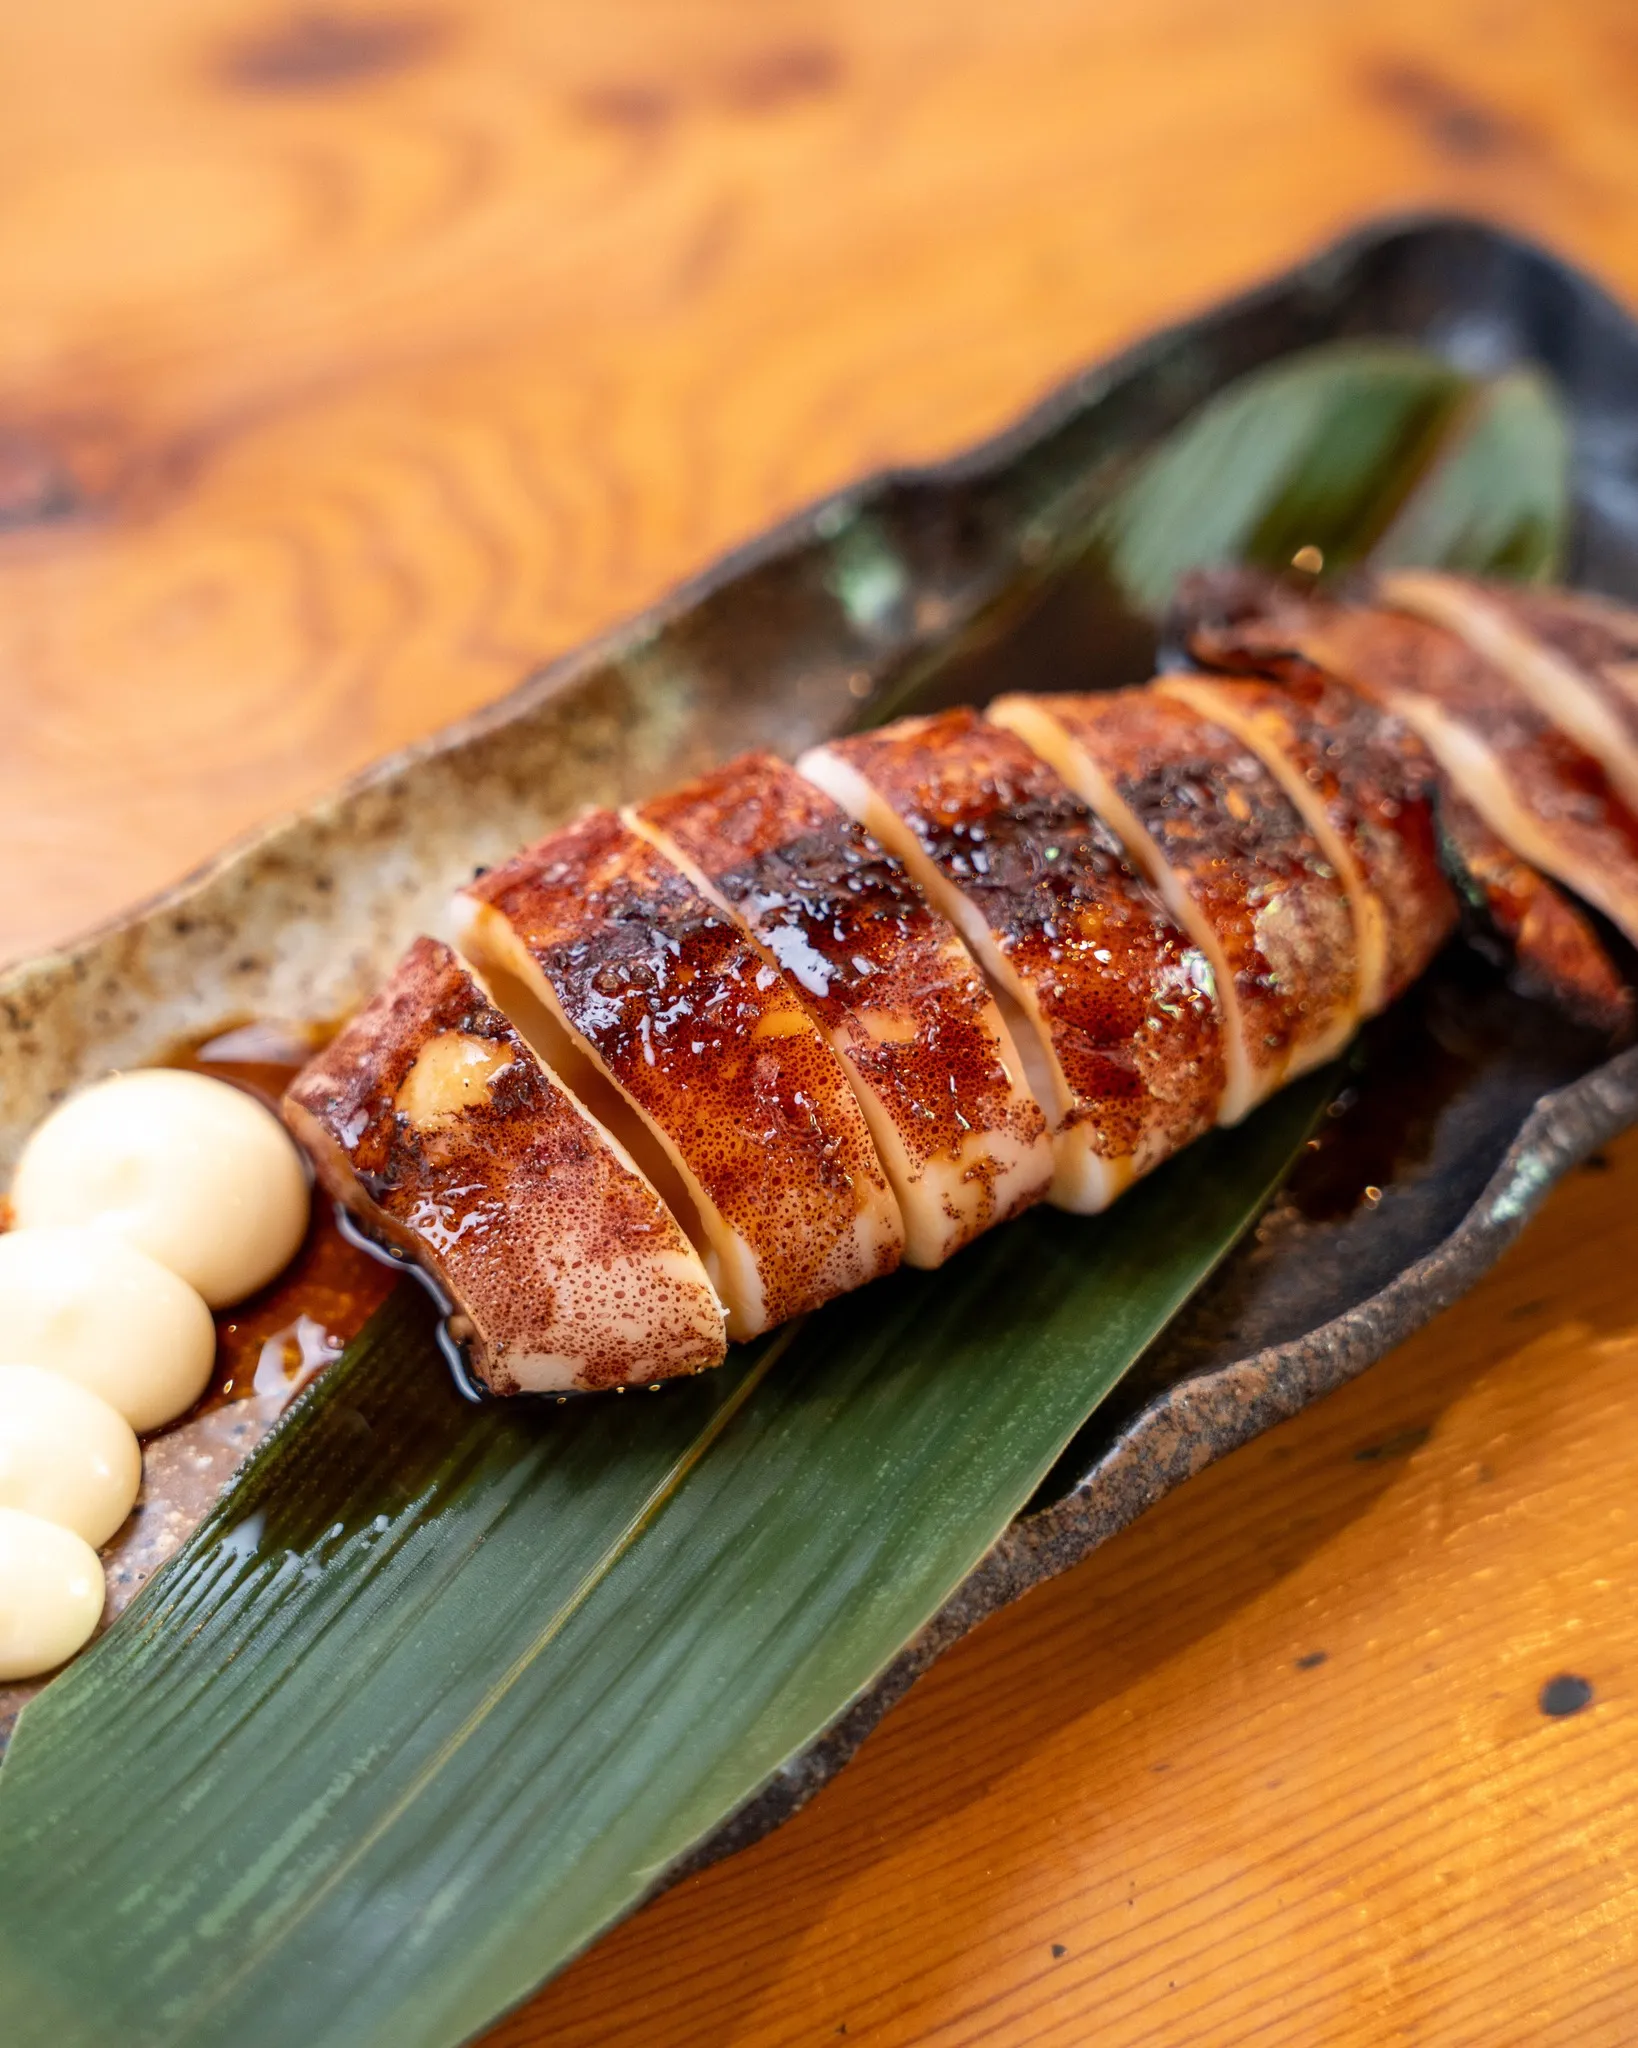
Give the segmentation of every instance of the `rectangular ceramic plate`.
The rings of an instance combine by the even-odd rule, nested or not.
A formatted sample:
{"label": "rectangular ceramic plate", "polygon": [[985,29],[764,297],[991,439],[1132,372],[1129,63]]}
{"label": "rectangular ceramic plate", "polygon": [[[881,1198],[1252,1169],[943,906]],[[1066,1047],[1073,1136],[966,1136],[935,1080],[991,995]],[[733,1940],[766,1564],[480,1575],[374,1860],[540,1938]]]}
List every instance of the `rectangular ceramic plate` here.
{"label": "rectangular ceramic plate", "polygon": [[[1165,333],[1076,380],[1002,437],[949,464],[861,482],[732,555],[633,623],[541,673],[487,712],[379,766],[331,800],[241,846],[167,897],[74,947],[0,976],[0,1172],[47,1107],[77,1083],[240,1021],[333,1019],[367,995],[411,934],[438,926],[451,885],[585,806],[637,798],[751,745],[791,753],[875,708],[982,698],[1005,683],[1122,684],[1150,673],[1154,628],[1122,607],[1087,548],[1096,515],[1159,438],[1230,381],[1297,349],[1344,337],[1393,337],[1431,347],[1471,373],[1534,362],[1552,374],[1572,415],[1573,582],[1638,597],[1638,329],[1590,283],[1551,258],[1481,225],[1428,220],[1367,231],[1264,289]],[[996,1606],[1079,1557],[1189,1473],[1362,1368],[1461,1291],[1495,1258],[1557,1175],[1638,1114],[1638,1051],[1611,1060],[1473,962],[1454,960],[1368,1034],[1346,1112],[1258,1230],[1075,1443],[1027,1513],[939,1617],[828,1736],[797,1760],[694,1861],[749,1840],[801,1804],[940,1649]],[[270,1419],[249,1402],[221,1410],[165,1440],[149,1478],[171,1488],[171,1508],[118,1567],[134,1582],[184,1533]]]}

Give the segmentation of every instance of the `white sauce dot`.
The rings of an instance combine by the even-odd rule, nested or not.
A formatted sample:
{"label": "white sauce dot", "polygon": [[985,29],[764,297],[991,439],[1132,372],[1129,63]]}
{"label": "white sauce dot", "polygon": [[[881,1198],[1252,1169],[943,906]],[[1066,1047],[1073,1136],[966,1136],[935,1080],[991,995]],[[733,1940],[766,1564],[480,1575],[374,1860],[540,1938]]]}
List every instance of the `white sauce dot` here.
{"label": "white sauce dot", "polygon": [[98,1625],[105,1599],[104,1573],[96,1552],[79,1535],[39,1516],[0,1506],[0,1683],[29,1678],[54,1670],[84,1646]]}
{"label": "white sauce dot", "polygon": [[106,1543],[126,1519],[141,1487],[141,1449],[128,1423],[107,1402],[82,1385],[33,1365],[0,1365],[0,1507],[21,1510],[72,1530],[93,1547]]}
{"label": "white sauce dot", "polygon": [[203,1299],[177,1275],[119,1237],[97,1228],[36,1228],[0,1234],[0,1365],[33,1365],[76,1382],[100,1396],[139,1433],[158,1428],[192,1406],[209,1382],[215,1355],[215,1326]]}
{"label": "white sauce dot", "polygon": [[221,1081],[181,1070],[144,1069],[114,1076],[68,1099],[35,1130],[23,1152],[11,1193],[15,1219],[20,1228],[94,1223],[114,1231],[186,1280],[214,1308],[238,1302],[276,1276],[298,1249],[308,1222],[309,1192],[301,1155],[277,1119],[250,1095]]}

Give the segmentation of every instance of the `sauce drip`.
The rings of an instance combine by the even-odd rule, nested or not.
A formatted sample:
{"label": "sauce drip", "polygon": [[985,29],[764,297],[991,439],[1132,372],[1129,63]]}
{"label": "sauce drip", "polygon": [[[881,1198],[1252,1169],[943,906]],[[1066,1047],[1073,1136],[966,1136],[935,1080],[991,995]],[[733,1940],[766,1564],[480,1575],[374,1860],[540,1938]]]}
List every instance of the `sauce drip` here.
{"label": "sauce drip", "polygon": [[[216,1315],[217,1351],[212,1381],[192,1415],[235,1401],[281,1393],[290,1399],[355,1337],[398,1282],[399,1274],[346,1239],[339,1230],[331,1201],[316,1190],[309,1227],[297,1256],[278,1277],[256,1295]],[[175,1049],[163,1063],[242,1087],[276,1112],[283,1090],[328,1033],[308,1034],[270,1023],[251,1023]]]}

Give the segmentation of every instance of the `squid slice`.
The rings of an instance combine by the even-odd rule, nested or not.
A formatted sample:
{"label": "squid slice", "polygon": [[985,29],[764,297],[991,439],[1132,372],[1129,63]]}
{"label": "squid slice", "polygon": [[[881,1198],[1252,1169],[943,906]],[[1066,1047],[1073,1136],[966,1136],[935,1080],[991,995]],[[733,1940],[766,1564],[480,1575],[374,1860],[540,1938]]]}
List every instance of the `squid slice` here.
{"label": "squid slice", "polygon": [[628,822],[655,842],[782,967],[794,989],[843,1062],[904,1216],[906,1263],[933,1268],[982,1231],[1044,1195],[1053,1169],[1045,1118],[1023,1080],[1019,1058],[986,983],[960,939],[925,903],[900,864],[821,791],[771,754],[754,753],[627,814]]}
{"label": "squid slice", "polygon": [[1020,1048],[1054,1127],[1053,1203],[1083,1213],[1103,1208],[1129,1182],[1214,1123],[1225,1082],[1222,1030],[1210,966],[1128,864],[1116,839],[1026,745],[970,711],[956,709],[814,749],[797,765],[901,859],[933,903],[961,932],[1018,1016]]}
{"label": "squid slice", "polygon": [[1023,738],[1114,831],[1212,967],[1224,1012],[1227,1082],[1218,1120],[1234,1123],[1284,1082],[1334,1056],[1349,1041],[1360,1011],[1352,916],[1345,890],[1314,836],[1261,760],[1228,731],[1181,702],[1143,688],[1085,695],[999,698],[988,716]]}
{"label": "squid slice", "polygon": [[[1559,887],[1518,856],[1450,786],[1435,761],[1440,778],[1438,821],[1442,854],[1463,896],[1513,955],[1516,982],[1528,993],[1545,997],[1574,1018],[1620,1038],[1633,1028],[1633,999],[1591,923]],[[1271,578],[1219,572],[1193,576],[1181,594],[1179,620],[1192,656],[1214,668],[1251,669],[1289,690],[1312,691],[1328,678],[1318,663],[1329,606],[1294,593]],[[1394,715],[1379,704],[1376,716],[1389,721]],[[1576,607],[1596,601],[1575,598]]]}
{"label": "squid slice", "polygon": [[473,1370],[497,1393],[580,1391],[653,1381],[716,1366],[725,1354],[723,1311],[697,1254],[646,1178],[520,1038],[476,975],[446,947],[423,937],[412,946],[385,987],[297,1077],[285,1097],[284,1114],[330,1192],[376,1231],[431,1269],[467,1326]]}
{"label": "squid slice", "polygon": [[1291,800],[1344,885],[1354,918],[1361,1015],[1373,1016],[1417,980],[1449,937],[1457,920],[1457,901],[1442,868],[1436,813],[1438,768],[1410,728],[1332,678],[1312,669],[1280,679],[1164,677],[1155,686],[1223,727],[1258,755]]}
{"label": "squid slice", "polygon": [[1618,692],[1618,708],[1630,735],[1633,731],[1633,707],[1638,707],[1638,610],[1601,595],[1530,585],[1481,585],[1488,600],[1518,624],[1522,630],[1572,664],[1603,693]]}
{"label": "squid slice", "polygon": [[1479,911],[1514,958],[1514,981],[1523,993],[1545,997],[1575,1020],[1617,1039],[1630,1035],[1634,1019],[1634,999],[1587,918],[1557,887],[1510,851],[1466,802],[1447,796],[1440,809],[1440,828]]}
{"label": "squid slice", "polygon": [[610,812],[593,812],[475,881],[456,901],[466,949],[493,978],[497,996],[604,1125],[623,1140],[691,1235],[727,1311],[729,1336],[744,1340],[894,1268],[904,1247],[902,1221],[845,1072],[783,975],[670,861]]}
{"label": "squid slice", "polygon": [[1638,620],[1627,614],[1624,631],[1620,609],[1519,586],[1487,585],[1430,571],[1404,570],[1381,575],[1377,584],[1387,604],[1445,628],[1510,681],[1543,716],[1600,763],[1625,804],[1638,811],[1638,671],[1631,666],[1638,653]]}
{"label": "squid slice", "polygon": [[1386,704],[1418,732],[1455,788],[1512,851],[1604,912],[1629,940],[1638,945],[1638,816],[1621,797],[1601,763],[1557,726],[1494,665],[1442,626],[1397,611],[1314,607],[1307,620],[1281,621],[1283,629],[1301,634],[1303,654]]}

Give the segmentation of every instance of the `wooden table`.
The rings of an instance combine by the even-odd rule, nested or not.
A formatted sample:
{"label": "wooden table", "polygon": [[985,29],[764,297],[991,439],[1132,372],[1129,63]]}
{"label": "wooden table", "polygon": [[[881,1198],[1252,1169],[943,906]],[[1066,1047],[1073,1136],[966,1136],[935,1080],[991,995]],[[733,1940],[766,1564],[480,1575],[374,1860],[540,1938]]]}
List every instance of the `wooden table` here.
{"label": "wooden table", "polygon": [[[1089,357],[1285,262],[1367,212],[1437,203],[1487,211],[1554,240],[1638,300],[1638,19],[1629,0],[1089,0],[606,1],[588,6],[57,0],[0,26],[0,955],[48,945],[161,885],[233,834],[478,703],[772,518],[868,466],[947,451],[999,424]],[[1638,2033],[1635,1757],[1638,1140],[1571,1180],[1495,1279],[1357,1386],[1236,1456],[952,1654],[813,1808],[772,1841],[678,1890],[606,1942],[496,2035],[497,2044],[1087,2043],[1616,2044]]]}

